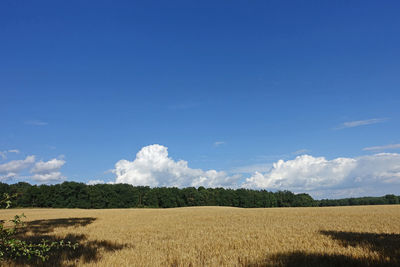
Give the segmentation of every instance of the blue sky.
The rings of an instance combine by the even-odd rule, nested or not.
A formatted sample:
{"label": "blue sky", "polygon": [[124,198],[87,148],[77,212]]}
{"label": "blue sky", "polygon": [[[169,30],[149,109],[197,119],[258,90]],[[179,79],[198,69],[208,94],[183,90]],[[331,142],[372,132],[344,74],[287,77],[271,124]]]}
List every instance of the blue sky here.
{"label": "blue sky", "polygon": [[[182,173],[193,178],[185,183],[175,183],[176,176],[161,182],[153,172],[154,163],[144,165],[132,175],[151,177],[152,181],[117,176],[115,164],[124,158],[133,163],[138,152],[154,144],[162,145],[150,153],[165,159],[163,147],[168,148],[167,160],[184,160],[190,169],[213,170],[224,173],[225,182],[204,185],[243,186],[311,192],[316,196],[339,190],[344,195],[392,193],[400,194],[400,163],[397,157],[400,152],[400,87],[400,19],[398,15],[400,4],[395,1],[380,2],[374,1],[195,1],[39,1],[1,1],[0,6],[0,149],[0,175],[3,181],[56,182],[67,180],[87,182],[91,180],[114,181],[154,185],[193,185],[199,174]],[[382,153],[393,155],[383,163],[392,162],[381,173],[391,173],[390,183],[380,180],[369,188],[380,186],[381,191],[356,191],[364,185],[350,186],[348,181],[330,186],[301,187],[298,181],[279,172],[280,178],[272,177],[278,161],[296,164],[307,154],[312,162],[322,157],[329,163],[338,158],[361,160]],[[331,179],[331,170],[326,173],[311,173],[303,179],[319,179]],[[359,176],[376,177],[376,169],[350,179],[354,182]],[[263,183],[253,180],[256,170],[263,175]],[[172,164],[167,166],[159,173],[170,175]],[[35,159],[17,163],[34,154]],[[9,169],[12,164],[21,164],[20,168]]]}

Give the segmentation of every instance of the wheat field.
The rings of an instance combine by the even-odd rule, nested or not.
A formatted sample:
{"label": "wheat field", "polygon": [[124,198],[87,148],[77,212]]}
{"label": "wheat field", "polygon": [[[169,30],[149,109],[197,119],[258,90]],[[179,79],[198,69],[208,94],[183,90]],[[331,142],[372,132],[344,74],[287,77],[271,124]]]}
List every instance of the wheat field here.
{"label": "wheat field", "polygon": [[[21,209],[1,210],[0,219],[9,219],[16,214],[25,213],[27,231],[23,236],[29,240],[44,238],[50,239],[61,238],[80,243],[79,248],[74,251],[56,251],[45,265],[50,266],[338,266],[342,265],[355,266],[393,266],[400,265],[400,205],[384,206],[332,207],[322,208],[287,208],[247,209],[224,207],[200,207],[165,209],[122,209],[100,210],[64,209]],[[9,261],[8,265],[14,266],[19,264]],[[30,265],[40,265],[37,261]]]}

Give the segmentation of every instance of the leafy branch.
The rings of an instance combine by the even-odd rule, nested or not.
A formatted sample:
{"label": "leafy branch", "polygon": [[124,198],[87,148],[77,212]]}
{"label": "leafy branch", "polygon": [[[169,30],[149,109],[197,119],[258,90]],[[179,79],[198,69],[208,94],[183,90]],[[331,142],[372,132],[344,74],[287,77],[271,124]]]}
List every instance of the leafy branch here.
{"label": "leafy branch", "polygon": [[[49,258],[49,254],[52,250],[57,249],[70,248],[75,249],[78,247],[78,243],[72,244],[70,241],[66,242],[63,240],[50,242],[50,241],[44,239],[39,243],[33,243],[18,239],[17,234],[19,229],[25,227],[25,223],[21,219],[27,217],[23,214],[19,215],[15,215],[13,219],[8,221],[13,225],[10,227],[5,227],[5,221],[0,221],[0,261],[8,260],[25,259],[30,260],[33,258],[38,258],[45,262]],[[11,207],[12,202],[17,196],[16,194],[11,196],[9,194],[5,193],[0,201],[0,208],[3,208],[7,209]]]}

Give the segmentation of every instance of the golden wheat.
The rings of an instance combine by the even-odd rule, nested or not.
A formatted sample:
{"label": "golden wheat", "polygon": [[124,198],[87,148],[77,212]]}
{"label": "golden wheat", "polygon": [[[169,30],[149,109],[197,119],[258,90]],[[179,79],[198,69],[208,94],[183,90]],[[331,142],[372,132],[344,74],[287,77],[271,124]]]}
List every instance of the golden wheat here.
{"label": "golden wheat", "polygon": [[400,231],[400,206],[361,206],[355,207],[297,208],[246,209],[223,207],[203,207],[164,209],[123,209],[101,210],[61,209],[23,209],[1,210],[0,219],[9,219],[16,214],[25,213],[29,231],[26,236],[31,235],[50,238],[63,238],[80,243],[80,247],[74,252],[53,255],[47,265],[108,266],[258,266],[325,265],[348,264],[352,265],[381,264],[395,265],[399,263]]}

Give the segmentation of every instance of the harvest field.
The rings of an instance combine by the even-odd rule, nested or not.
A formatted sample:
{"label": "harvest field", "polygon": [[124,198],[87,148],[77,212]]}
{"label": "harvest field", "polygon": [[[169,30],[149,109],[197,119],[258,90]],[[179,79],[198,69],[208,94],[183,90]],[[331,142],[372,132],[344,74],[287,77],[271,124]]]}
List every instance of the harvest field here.
{"label": "harvest field", "polygon": [[321,208],[287,208],[247,209],[224,207],[204,207],[161,209],[127,209],[93,210],[69,209],[21,209],[1,210],[0,219],[9,219],[16,214],[25,213],[29,236],[33,233],[36,237],[61,238],[78,242],[81,246],[75,251],[55,255],[46,263],[50,266],[234,266],[338,266],[342,265],[359,266],[394,266],[400,264],[400,205],[383,206],[331,207]]}

